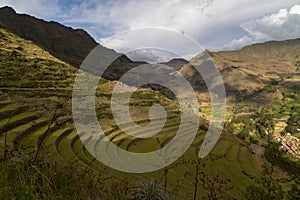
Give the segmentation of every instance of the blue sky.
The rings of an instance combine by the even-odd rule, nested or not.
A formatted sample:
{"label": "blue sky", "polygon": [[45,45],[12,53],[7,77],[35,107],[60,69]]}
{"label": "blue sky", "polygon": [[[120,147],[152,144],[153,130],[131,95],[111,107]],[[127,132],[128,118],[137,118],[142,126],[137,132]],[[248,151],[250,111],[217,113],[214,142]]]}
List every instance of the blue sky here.
{"label": "blue sky", "polygon": [[[130,30],[138,28],[159,27],[170,29],[187,34],[194,39],[205,48],[212,50],[229,50],[238,49],[249,44],[271,40],[282,40],[296,38],[300,38],[300,0],[191,0],[107,0],[109,1],[100,0],[1,0],[0,6],[8,5],[13,7],[17,12],[29,14],[50,21],[57,21],[68,26],[76,28],[82,28],[89,32],[98,42],[110,48],[113,48],[118,51],[122,51],[122,44],[111,40],[107,40],[110,36]],[[165,35],[160,35],[156,37],[158,42],[165,42],[169,37]]]}

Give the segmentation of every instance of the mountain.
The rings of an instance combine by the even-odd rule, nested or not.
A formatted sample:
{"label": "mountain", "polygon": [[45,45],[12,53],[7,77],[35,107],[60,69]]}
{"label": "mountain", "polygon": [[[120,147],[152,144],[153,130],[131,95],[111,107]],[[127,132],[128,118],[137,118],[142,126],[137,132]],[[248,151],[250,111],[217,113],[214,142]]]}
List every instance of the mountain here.
{"label": "mountain", "polygon": [[[223,78],[224,84],[229,95],[248,96],[268,85],[285,85],[289,87],[299,87],[299,74],[300,52],[300,39],[293,39],[295,40],[277,41],[272,41],[259,44],[254,44],[235,51],[206,52],[211,58],[214,63],[218,68]],[[202,78],[196,71],[191,64],[185,64],[180,71],[183,75],[187,77],[194,86],[200,88],[204,86]],[[195,63],[200,63],[204,53],[201,53],[190,60]]]}
{"label": "mountain", "polygon": [[[117,80],[130,69],[142,64],[146,64],[146,62],[134,62],[127,57],[126,55],[118,53],[111,49],[108,49],[100,45],[85,31],[81,29],[74,29],[60,24],[56,22],[48,22],[31,16],[26,14],[19,14],[12,8],[8,7],[0,8],[0,27],[4,28],[10,32],[15,34],[23,39],[31,41],[55,57],[77,68],[78,68],[87,55],[97,46],[99,52],[104,52],[108,54],[106,56],[118,57],[106,70],[103,75],[103,77],[109,80]],[[175,59],[167,64],[169,64],[177,68],[185,62],[179,59]],[[159,89],[162,93],[166,94],[167,93]]]}
{"label": "mountain", "polygon": [[[212,59],[219,69],[223,77],[224,83],[229,94],[245,96],[249,95],[261,89],[266,85],[270,83],[279,83],[284,84],[290,87],[298,87],[299,73],[296,66],[300,59],[300,38],[295,40],[279,41],[272,41],[261,44],[256,44],[244,47],[240,50],[234,51],[208,52]],[[0,8],[0,26],[25,39],[33,42],[54,56],[78,68],[88,53],[98,45],[99,48],[110,51],[112,55],[119,56],[109,67],[102,77],[112,80],[118,80],[123,74],[141,63],[134,62],[124,55],[116,53],[114,50],[109,50],[97,43],[88,33],[81,29],[73,29],[60,24],[56,22],[49,22],[24,14],[17,14],[11,7]],[[181,72],[197,88],[201,88],[205,87],[202,78],[193,68],[189,63],[183,59],[173,59],[168,62],[163,63]],[[201,54],[193,58],[193,62],[197,62],[201,58]]]}
{"label": "mountain", "polygon": [[162,64],[166,65],[176,70],[180,70],[182,67],[184,65],[188,63],[188,61],[184,59],[179,58],[175,58],[167,62],[161,63]]}
{"label": "mountain", "polygon": [[47,22],[43,20],[24,14],[17,14],[12,8],[8,7],[0,8],[0,26],[21,37],[27,40],[31,40],[32,41],[45,50],[50,52],[54,56],[71,64],[74,66],[78,67],[91,50],[98,45],[97,43],[88,33],[81,29],[73,29],[62,25],[56,22]]}
{"label": "mountain", "polygon": [[98,45],[98,48],[109,51],[115,57],[120,57],[114,61],[104,75],[105,78],[113,80],[117,79],[128,70],[137,65],[124,55],[116,53],[114,50],[110,50],[100,45],[85,31],[81,29],[75,29],[65,26],[53,21],[49,22],[31,16],[26,14],[19,14],[12,8],[7,6],[0,8],[0,27],[4,28],[20,37],[33,42],[43,49],[59,59],[68,63],[77,68],[78,68],[87,55]]}
{"label": "mountain", "polygon": [[300,60],[300,39],[292,39],[294,40],[276,41],[271,41],[263,43],[255,44],[245,47],[240,50],[235,51],[231,51],[211,52],[210,54],[220,68],[223,68],[229,66],[243,67],[257,73],[276,72],[282,74],[290,74],[294,72],[295,68],[294,63]]}

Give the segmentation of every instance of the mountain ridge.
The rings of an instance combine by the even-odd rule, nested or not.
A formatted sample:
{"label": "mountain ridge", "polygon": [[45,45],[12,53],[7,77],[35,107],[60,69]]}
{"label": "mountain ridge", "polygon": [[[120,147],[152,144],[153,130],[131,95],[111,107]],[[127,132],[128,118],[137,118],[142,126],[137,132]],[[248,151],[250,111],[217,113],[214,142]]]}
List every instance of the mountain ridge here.
{"label": "mountain ridge", "polygon": [[[203,52],[192,58],[192,62],[197,63],[201,63],[202,55],[206,53],[210,56],[215,65],[219,70],[222,76],[226,90],[229,95],[233,94],[235,95],[244,97],[252,94],[268,85],[273,85],[282,84],[291,87],[296,87],[299,81],[300,45],[300,39],[290,39],[292,40],[276,41],[272,41],[250,45],[245,47],[240,50],[230,51],[211,52],[209,51]],[[202,78],[189,62],[181,68],[180,71],[195,87],[203,87],[203,82]]]}
{"label": "mountain ridge", "polygon": [[0,26],[25,39],[32,41],[45,50],[50,52],[54,56],[67,62],[76,67],[80,65],[82,61],[89,52],[99,44],[85,31],[81,29],[74,29],[53,21],[49,22],[37,18],[26,14],[18,14],[13,8],[5,6],[7,7],[0,8]]}
{"label": "mountain ridge", "polygon": [[[215,64],[219,69],[224,80],[224,83],[228,92],[237,95],[247,96],[260,89],[272,82],[288,82],[285,84],[295,86],[294,81],[291,85],[291,80],[296,77],[298,68],[295,63],[300,62],[300,45],[300,39],[277,41],[270,41],[246,46],[239,50],[231,51],[207,52],[211,57]],[[49,22],[31,16],[26,14],[18,14],[10,7],[4,7],[0,9],[0,26],[25,39],[32,41],[56,57],[78,68],[87,55],[97,46],[110,51],[119,58],[113,62],[105,72],[103,77],[110,80],[117,80],[125,73],[129,70],[139,65],[144,62],[132,62],[127,56],[101,46],[85,31],[81,29],[74,29],[53,21]],[[178,71],[182,72],[195,88],[203,88],[204,85],[201,76],[193,69],[191,64],[181,59],[175,58],[163,64],[168,65]],[[200,58],[201,53],[197,56],[192,58],[194,61]]]}
{"label": "mountain ridge", "polygon": [[[104,75],[105,78],[113,80],[118,78],[128,70],[134,67],[134,63],[126,55],[118,53],[111,49],[104,47],[99,44],[83,29],[74,29],[53,21],[49,22],[26,14],[19,14],[11,7],[6,6],[1,8],[0,9],[0,27],[4,28],[22,38],[33,42],[59,59],[77,68],[79,68],[82,62],[86,57],[96,46],[111,51],[118,59],[113,62],[110,67]],[[114,70],[121,72],[121,74],[114,74]],[[124,69],[120,69],[120,65],[125,66]]]}
{"label": "mountain ridge", "polygon": [[184,65],[188,63],[188,61],[184,59],[180,58],[174,58],[166,62],[160,63],[166,65],[176,70],[180,70],[182,67]]}

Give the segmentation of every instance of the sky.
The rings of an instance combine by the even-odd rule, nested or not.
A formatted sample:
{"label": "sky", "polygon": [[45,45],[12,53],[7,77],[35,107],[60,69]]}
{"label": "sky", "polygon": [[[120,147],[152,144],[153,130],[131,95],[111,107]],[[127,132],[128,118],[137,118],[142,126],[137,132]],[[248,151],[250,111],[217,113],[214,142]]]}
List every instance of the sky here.
{"label": "sky", "polygon": [[[127,49],[124,42],[120,42],[119,38],[111,39],[116,34],[122,34],[122,40],[126,40],[126,45],[136,45],[137,41],[135,38],[144,36],[138,35],[128,37],[125,33],[131,30],[147,28],[155,28],[159,27],[181,33],[192,38],[204,48],[212,51],[229,50],[236,50],[250,44],[272,40],[282,40],[300,38],[300,0],[190,0],[78,0],[0,0],[0,6],[10,6],[20,13],[25,13],[50,21],[57,21],[65,25],[75,28],[82,28],[92,35],[95,40],[106,47],[115,49],[116,51],[124,53]],[[164,61],[169,58],[164,54],[160,56],[153,55],[158,52],[147,50],[147,56],[137,53],[131,53],[134,60],[159,61]],[[169,35],[161,33],[155,36],[156,43],[165,43],[170,40]],[[192,57],[191,52],[186,52],[186,57]]]}

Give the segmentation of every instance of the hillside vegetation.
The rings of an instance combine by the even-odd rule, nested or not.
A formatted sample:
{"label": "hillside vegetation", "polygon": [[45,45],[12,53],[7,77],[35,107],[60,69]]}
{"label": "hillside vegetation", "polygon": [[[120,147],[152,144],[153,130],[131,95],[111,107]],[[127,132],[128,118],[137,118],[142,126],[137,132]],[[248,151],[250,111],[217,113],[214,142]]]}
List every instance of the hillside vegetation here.
{"label": "hillside vegetation", "polygon": [[[83,143],[97,147],[98,142],[89,139],[81,142],[73,125],[71,111],[70,100],[73,82],[76,75],[76,69],[52,56],[31,42],[23,39],[11,33],[4,29],[0,29],[1,35],[0,41],[1,45],[1,65],[0,78],[1,98],[0,120],[1,138],[2,170],[10,170],[8,163],[13,163],[21,167],[25,164],[15,163],[14,158],[25,155],[21,160],[28,163],[33,172],[37,161],[47,164],[39,172],[43,181],[51,180],[45,184],[53,185],[49,195],[63,195],[62,191],[55,190],[60,179],[52,177],[49,170],[54,170],[55,173],[63,173],[62,169],[72,163],[70,170],[77,167],[95,172],[99,184],[108,179],[111,184],[116,184],[120,181],[126,184],[126,188],[133,188],[144,180],[153,179],[179,199],[184,196],[193,197],[195,185],[195,171],[197,166],[196,151],[200,146],[207,128],[207,122],[202,119],[198,135],[193,145],[181,158],[166,169],[147,174],[137,175],[125,174],[108,169],[92,157],[84,148]],[[147,152],[161,147],[161,144],[167,144],[178,129],[180,113],[176,102],[167,99],[159,93],[148,90],[142,89],[135,93],[131,101],[133,118],[139,125],[148,124],[148,110],[151,105],[158,102],[167,109],[168,119],[161,132],[153,138],[143,140],[139,140],[129,136],[121,131],[115,125],[110,109],[110,96],[114,83],[101,78],[97,91],[97,112],[99,120],[109,138],[120,147],[135,152]],[[212,187],[220,187],[224,196],[238,198],[249,184],[253,183],[252,176],[259,176],[259,169],[253,155],[244,142],[225,131],[219,142],[208,158],[200,162],[206,164],[201,167],[208,176],[208,180],[218,177],[218,184]],[[21,185],[8,185],[1,181],[2,194],[10,197],[26,193],[31,194],[27,197],[41,198],[45,197],[43,191],[38,192],[34,188],[46,189],[38,182],[32,182],[30,178],[21,179],[17,175],[24,176],[25,171],[19,171],[13,180],[21,181]],[[198,196],[205,196],[211,192],[209,188],[199,186]],[[58,161],[58,168],[49,169],[47,163],[49,159]],[[231,180],[225,186],[221,184],[222,180]],[[277,169],[279,177],[286,176]],[[65,191],[65,198],[72,194]],[[185,130],[190,131],[187,123]],[[83,175],[74,171],[79,177]],[[88,181],[91,177],[84,176]],[[33,184],[28,189],[27,184]],[[121,192],[126,193],[124,187]],[[19,190],[16,194],[12,191]],[[128,131],[137,131],[131,130],[128,126]],[[239,181],[243,179],[243,184]]]}
{"label": "hillside vegetation", "polygon": [[[242,51],[210,53],[220,70],[229,94],[228,114],[222,135],[211,153],[205,159],[198,159],[198,153],[208,128],[210,109],[210,100],[201,78],[190,65],[183,60],[174,60],[169,62],[176,70],[183,66],[180,70],[195,87],[200,103],[199,110],[203,113],[195,140],[191,146],[180,159],[163,169],[151,173],[137,174],[122,173],[109,168],[96,160],[84,146],[91,146],[98,156],[109,156],[113,153],[118,156],[118,150],[103,153],[99,149],[99,143],[103,138],[90,137],[90,133],[78,133],[74,126],[71,101],[73,85],[78,72],[77,68],[86,54],[97,44],[83,31],[70,29],[53,22],[45,22],[26,15],[19,15],[9,8],[0,8],[0,17],[0,100],[0,199],[141,199],[140,194],[155,193],[161,199],[249,199],[256,194],[266,195],[270,199],[288,199],[293,191],[300,191],[295,182],[299,177],[299,160],[297,156],[299,145],[299,105],[300,99],[299,88],[299,41],[273,42],[245,47]],[[138,88],[130,99],[130,112],[133,120],[142,127],[150,124],[149,109],[153,104],[160,104],[165,108],[167,115],[166,123],[158,134],[150,138],[142,139],[134,137],[126,133],[142,135],[146,133],[135,129],[124,123],[126,134],[115,122],[111,109],[111,94],[117,82],[112,80],[118,79],[122,74],[139,64],[131,61],[125,56],[121,56],[99,81],[95,95],[97,117],[108,139],[117,146],[125,150],[138,153],[156,150],[171,142],[181,123],[181,112],[177,101],[169,99],[160,93],[146,88]],[[190,123],[182,124],[185,136],[189,136],[192,128]],[[153,126],[145,131],[150,134],[161,119],[154,119]],[[193,59],[198,60],[201,54]],[[83,45],[82,49],[77,47]]]}

